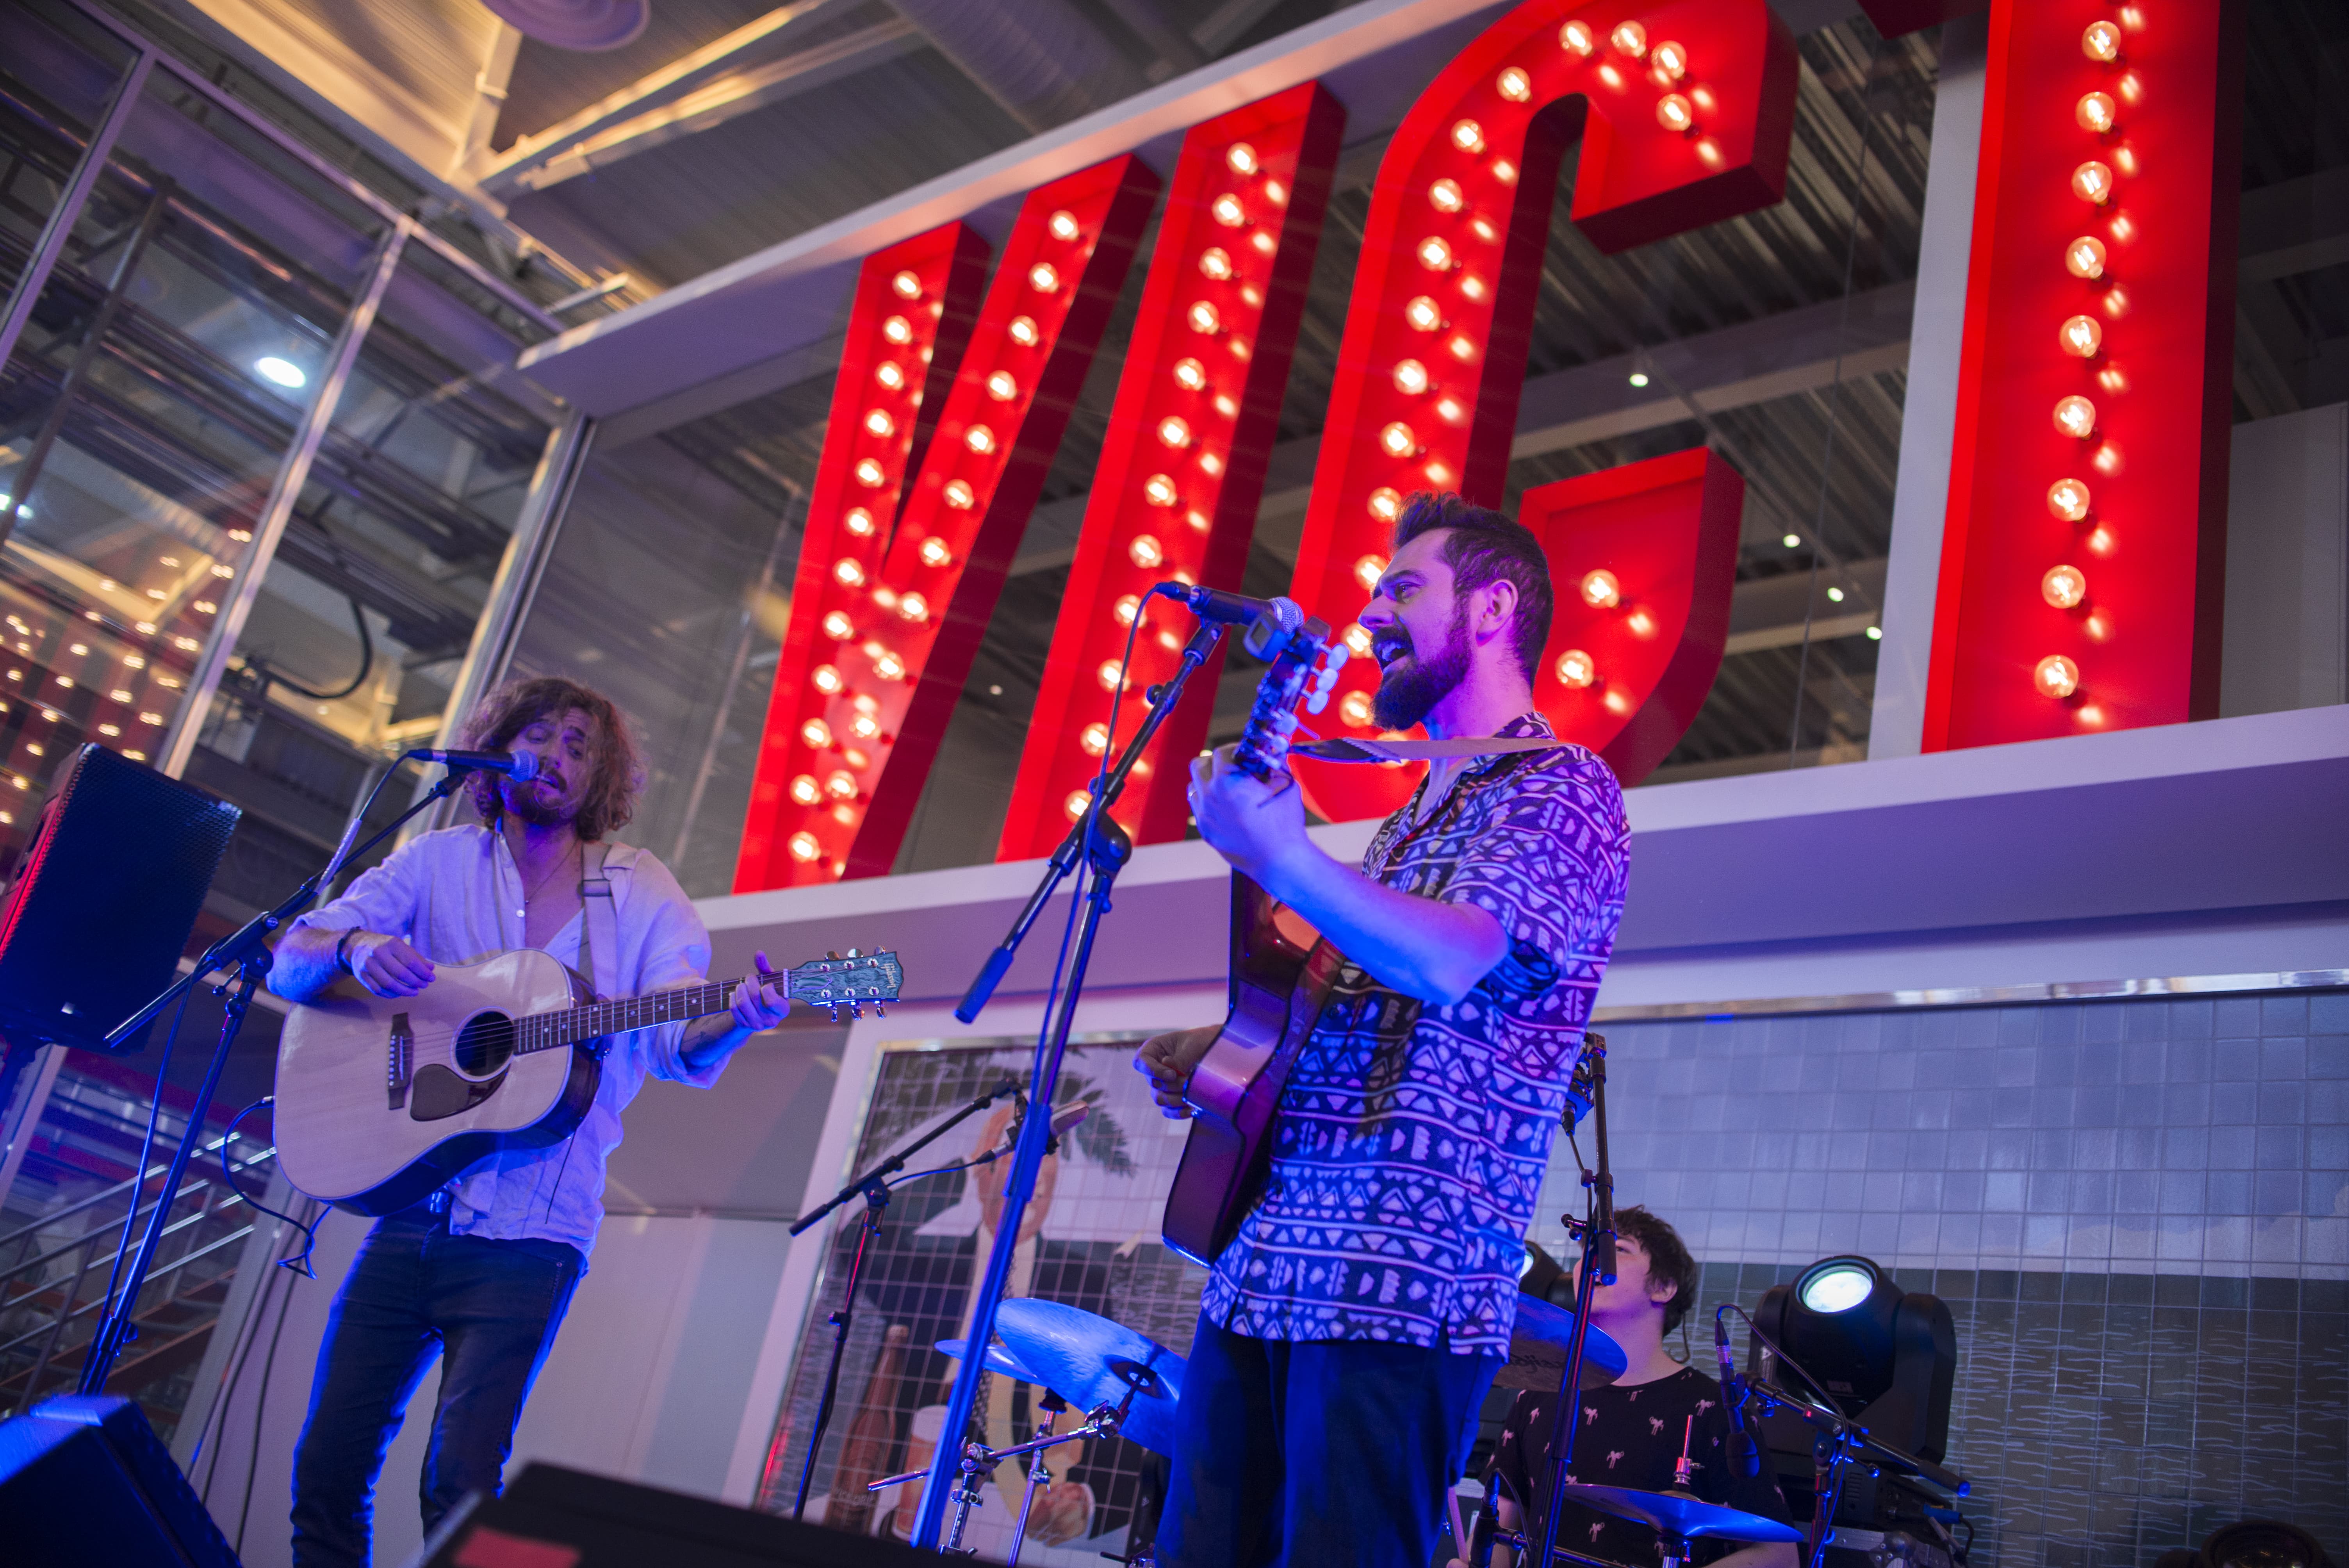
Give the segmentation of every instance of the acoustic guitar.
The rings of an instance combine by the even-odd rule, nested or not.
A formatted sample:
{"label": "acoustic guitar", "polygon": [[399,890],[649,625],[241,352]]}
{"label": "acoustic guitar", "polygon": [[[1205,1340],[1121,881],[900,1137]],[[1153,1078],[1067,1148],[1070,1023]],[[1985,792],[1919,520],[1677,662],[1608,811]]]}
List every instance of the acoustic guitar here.
{"label": "acoustic guitar", "polygon": [[[276,1140],[282,1169],[295,1188],[339,1208],[371,1216],[397,1212],[421,1200],[474,1161],[501,1149],[551,1146],[574,1130],[595,1099],[608,1037],[728,1011],[738,981],[715,982],[601,1002],[578,974],[543,951],[523,949],[499,953],[472,965],[437,965],[432,982],[416,996],[382,999],[347,978],[289,1013],[281,1037],[275,1085]],[[854,1014],[897,998],[904,977],[895,954],[852,951],[771,975],[793,1001]]]}
{"label": "acoustic guitar", "polygon": [[[1239,872],[1232,878],[1229,1007],[1226,1022],[1194,1071],[1184,1094],[1195,1115],[1164,1213],[1161,1234],[1168,1246],[1202,1265],[1212,1265],[1260,1194],[1268,1166],[1273,1119],[1290,1066],[1313,1026],[1343,957],[1307,923]],[[1251,652],[1270,659],[1234,757],[1238,767],[1268,783],[1284,773],[1299,702],[1319,713],[1348,655],[1343,643],[1330,643],[1328,624],[1315,618],[1286,632],[1267,616],[1254,624],[1246,643]]]}

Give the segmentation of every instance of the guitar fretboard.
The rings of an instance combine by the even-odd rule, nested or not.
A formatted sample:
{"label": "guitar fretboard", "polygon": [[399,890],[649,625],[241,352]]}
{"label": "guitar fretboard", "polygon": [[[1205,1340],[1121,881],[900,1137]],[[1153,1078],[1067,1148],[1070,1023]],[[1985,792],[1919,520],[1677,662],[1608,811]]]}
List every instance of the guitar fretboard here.
{"label": "guitar fretboard", "polygon": [[514,1050],[519,1054],[558,1048],[591,1039],[692,1019],[728,1010],[738,982],[731,980],[657,992],[553,1012],[527,1016],[514,1020],[516,1034]]}

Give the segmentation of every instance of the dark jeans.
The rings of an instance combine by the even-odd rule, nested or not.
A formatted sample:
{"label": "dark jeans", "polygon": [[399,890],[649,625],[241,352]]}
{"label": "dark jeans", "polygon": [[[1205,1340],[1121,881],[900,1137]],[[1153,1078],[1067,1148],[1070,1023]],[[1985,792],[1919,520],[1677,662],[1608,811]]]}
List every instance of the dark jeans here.
{"label": "dark jeans", "polygon": [[422,1522],[427,1534],[469,1491],[497,1494],[520,1411],[586,1264],[577,1248],[555,1242],[451,1236],[443,1216],[419,1207],[381,1219],[370,1232],[331,1310],[293,1473],[293,1558],[298,1568],[367,1568],[375,1482],[408,1402],[437,1353],[445,1359],[430,1442],[421,1475]]}
{"label": "dark jeans", "polygon": [[1288,1342],[1259,1340],[1231,1333],[1201,1316],[1184,1379],[1172,1483],[1157,1538],[1160,1563],[1170,1568],[1305,1568],[1328,1563],[1357,1568],[1426,1568],[1436,1550],[1446,1489],[1460,1477],[1479,1406],[1504,1358],[1369,1341]]}

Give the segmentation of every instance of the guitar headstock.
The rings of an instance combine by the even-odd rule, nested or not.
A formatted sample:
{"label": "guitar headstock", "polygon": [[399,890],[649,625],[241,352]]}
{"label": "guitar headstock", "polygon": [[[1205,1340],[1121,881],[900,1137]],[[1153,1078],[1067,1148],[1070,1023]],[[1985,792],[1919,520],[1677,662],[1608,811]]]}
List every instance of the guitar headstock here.
{"label": "guitar headstock", "polygon": [[895,954],[885,951],[861,954],[853,947],[844,956],[837,953],[793,967],[785,975],[789,998],[818,1007],[831,1007],[836,1021],[844,1021],[843,1015],[861,1018],[864,1006],[871,1005],[876,1016],[886,1016],[882,1004],[897,999],[903,985],[903,968]]}
{"label": "guitar headstock", "polygon": [[1257,779],[1268,780],[1285,769],[1290,740],[1298,723],[1297,707],[1301,699],[1310,712],[1320,712],[1350,653],[1343,642],[1331,642],[1328,624],[1311,617],[1292,629],[1283,629],[1267,615],[1253,623],[1243,644],[1250,653],[1269,661],[1234,756],[1237,765]]}

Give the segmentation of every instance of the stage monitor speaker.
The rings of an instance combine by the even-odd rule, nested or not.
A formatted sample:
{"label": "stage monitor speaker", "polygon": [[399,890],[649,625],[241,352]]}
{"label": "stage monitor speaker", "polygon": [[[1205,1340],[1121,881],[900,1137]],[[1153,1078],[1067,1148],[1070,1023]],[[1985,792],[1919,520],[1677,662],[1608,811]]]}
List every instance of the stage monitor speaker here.
{"label": "stage monitor speaker", "polygon": [[142,1568],[239,1568],[237,1557],[135,1403],[119,1398],[71,1396],[50,1400],[27,1414],[0,1423],[0,1559],[28,1568],[88,1564],[139,1564]]}
{"label": "stage monitor speaker", "polygon": [[96,1048],[108,1032],[170,984],[241,811],[237,807],[93,743],[81,748],[47,803],[0,911],[0,1033],[17,1045],[39,1040]]}
{"label": "stage monitor speaker", "polygon": [[480,1501],[446,1520],[422,1553],[423,1568],[492,1568],[498,1564],[554,1568],[935,1568],[939,1557],[886,1540],[852,1534],[699,1498],[541,1463],[531,1463],[498,1499]]}

